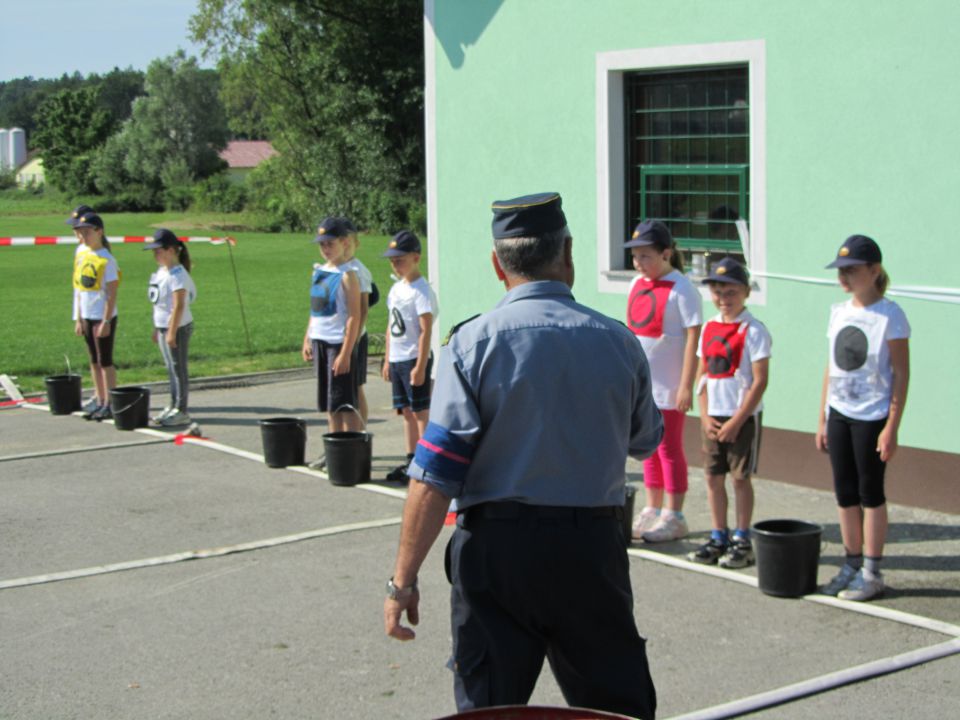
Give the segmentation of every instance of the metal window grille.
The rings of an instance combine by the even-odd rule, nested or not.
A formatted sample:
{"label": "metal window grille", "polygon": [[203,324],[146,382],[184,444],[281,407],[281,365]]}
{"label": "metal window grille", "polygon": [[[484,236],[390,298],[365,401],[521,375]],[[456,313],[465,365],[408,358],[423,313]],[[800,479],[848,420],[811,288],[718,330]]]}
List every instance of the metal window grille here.
{"label": "metal window grille", "polygon": [[[748,70],[746,64],[689,70],[647,71],[626,74],[625,79],[627,146],[627,228],[645,219],[659,219],[667,223],[679,245],[686,253],[729,254],[742,258],[742,250],[734,222],[741,217],[749,223],[749,119]],[[625,255],[625,268],[630,266],[629,255]]]}

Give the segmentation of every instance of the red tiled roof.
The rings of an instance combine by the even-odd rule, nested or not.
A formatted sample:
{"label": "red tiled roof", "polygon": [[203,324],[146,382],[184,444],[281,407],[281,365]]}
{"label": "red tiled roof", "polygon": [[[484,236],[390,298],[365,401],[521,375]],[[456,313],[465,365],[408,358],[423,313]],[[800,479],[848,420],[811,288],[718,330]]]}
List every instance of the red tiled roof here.
{"label": "red tiled roof", "polygon": [[224,150],[220,151],[220,157],[228,163],[229,168],[251,168],[255,167],[265,160],[277,154],[269,141],[230,141]]}

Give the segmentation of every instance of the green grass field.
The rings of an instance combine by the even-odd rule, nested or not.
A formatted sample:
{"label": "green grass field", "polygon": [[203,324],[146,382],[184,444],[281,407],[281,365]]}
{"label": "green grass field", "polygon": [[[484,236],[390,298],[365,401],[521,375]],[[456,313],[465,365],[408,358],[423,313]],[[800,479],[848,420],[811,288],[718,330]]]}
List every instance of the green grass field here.
{"label": "green grass field", "polygon": [[[310,234],[273,234],[230,232],[238,241],[232,252],[249,332],[248,349],[228,246],[199,243],[189,246],[198,296],[192,308],[196,325],[190,348],[192,377],[197,377],[303,366],[299,351],[308,316],[308,289],[311,267],[321,256]],[[34,247],[0,247],[0,373],[18,376],[23,391],[43,390],[43,377],[66,371],[67,364],[83,373],[85,385],[89,383],[87,354],[83,340],[73,335],[71,275],[74,246],[42,246]],[[146,297],[148,279],[156,266],[150,252],[143,251],[141,244],[112,244],[122,274],[118,300],[119,316],[115,355],[120,384],[166,379],[159,352],[151,340],[152,308]],[[240,224],[240,218],[183,214],[116,214],[105,216],[107,236],[148,235],[162,225],[182,235],[220,236],[226,233],[210,228]],[[371,338],[371,353],[381,347],[386,321],[385,297],[392,283],[389,263],[380,256],[389,238],[363,234],[358,255],[371,270],[383,300],[371,310],[367,325]],[[0,236],[71,235],[63,221],[67,212],[21,215],[3,213],[0,217]]]}

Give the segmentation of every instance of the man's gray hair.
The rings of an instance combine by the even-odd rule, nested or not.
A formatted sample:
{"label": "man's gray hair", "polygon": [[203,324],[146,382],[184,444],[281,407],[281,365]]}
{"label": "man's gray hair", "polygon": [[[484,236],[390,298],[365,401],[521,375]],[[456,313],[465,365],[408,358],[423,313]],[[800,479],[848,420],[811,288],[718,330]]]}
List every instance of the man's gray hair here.
{"label": "man's gray hair", "polygon": [[567,225],[560,229],[534,237],[525,237],[496,239],[494,245],[496,254],[502,268],[506,273],[530,279],[536,279],[547,273],[561,260],[565,241],[572,238]]}

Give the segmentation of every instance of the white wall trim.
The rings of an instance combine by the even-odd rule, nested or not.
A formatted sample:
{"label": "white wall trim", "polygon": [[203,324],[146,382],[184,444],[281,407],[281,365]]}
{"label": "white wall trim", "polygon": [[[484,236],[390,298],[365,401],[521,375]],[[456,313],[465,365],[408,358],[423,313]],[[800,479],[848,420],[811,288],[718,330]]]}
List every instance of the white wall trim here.
{"label": "white wall trim", "polygon": [[[625,160],[623,102],[623,77],[625,72],[664,68],[680,68],[738,63],[746,63],[749,69],[750,117],[750,227],[752,258],[747,259],[752,269],[759,274],[766,272],[766,104],[765,41],[761,39],[724,43],[644,48],[596,53],[596,139],[598,292],[626,295],[633,272],[611,271],[613,257],[618,257],[629,229],[624,226],[624,164]],[[762,305],[766,303],[766,278],[758,275],[750,303]]]}

